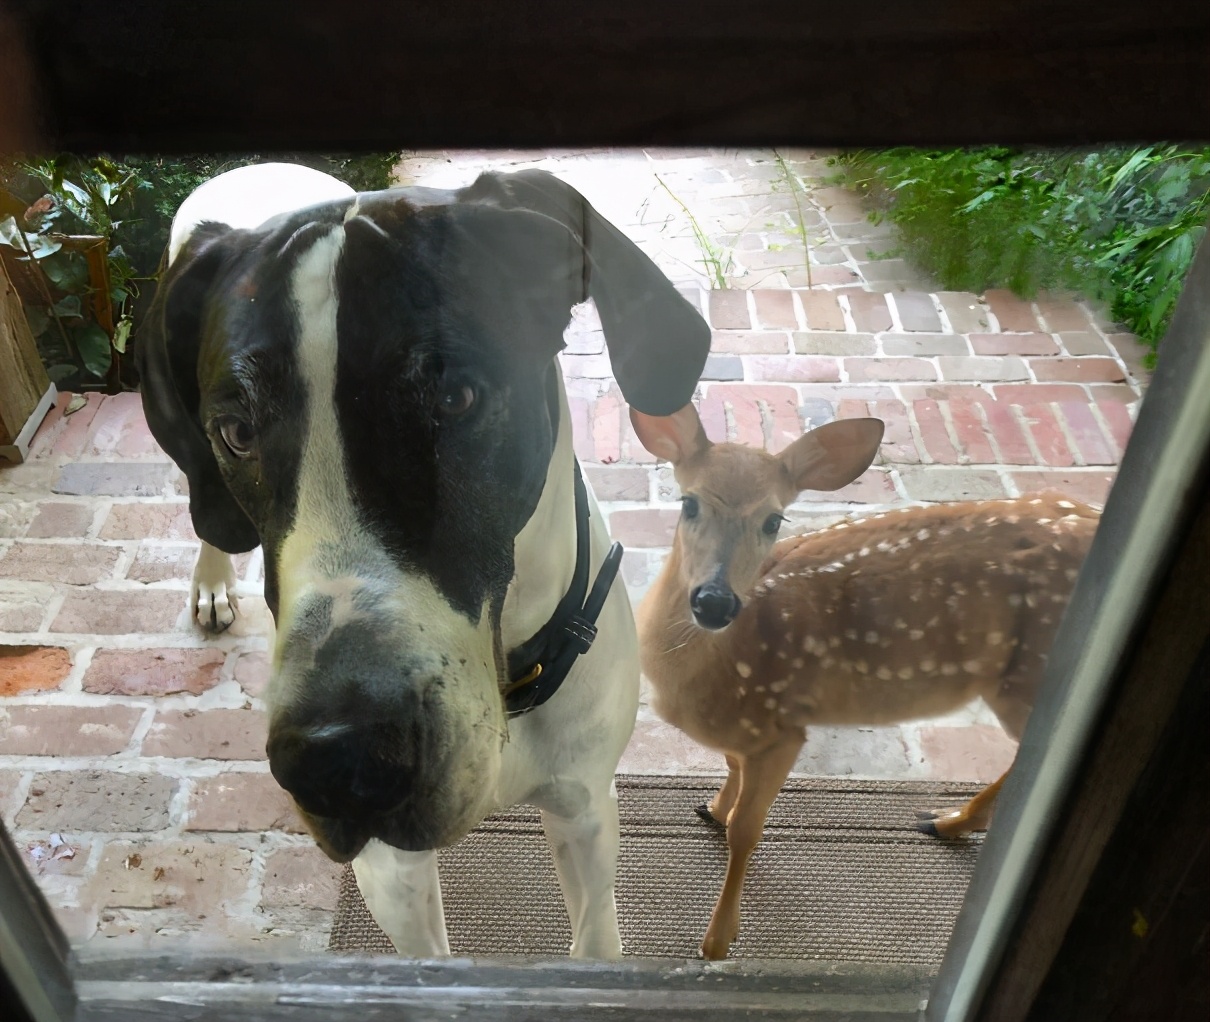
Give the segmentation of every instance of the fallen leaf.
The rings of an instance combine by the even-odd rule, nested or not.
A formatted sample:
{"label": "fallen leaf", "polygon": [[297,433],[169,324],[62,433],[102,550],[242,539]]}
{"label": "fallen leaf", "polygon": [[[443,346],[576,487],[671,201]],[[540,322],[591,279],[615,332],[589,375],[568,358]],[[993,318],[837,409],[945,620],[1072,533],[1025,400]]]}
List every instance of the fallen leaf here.
{"label": "fallen leaf", "polygon": [[87,402],[86,397],[82,394],[74,394],[68,403],[64,411],[64,416],[70,415],[84,407]]}
{"label": "fallen leaf", "polygon": [[163,867],[157,866],[153,873],[153,880],[156,881],[162,880],[166,872]]}
{"label": "fallen leaf", "polygon": [[124,867],[128,870],[141,867],[142,863],[142,856],[138,853],[131,853],[124,861]]}

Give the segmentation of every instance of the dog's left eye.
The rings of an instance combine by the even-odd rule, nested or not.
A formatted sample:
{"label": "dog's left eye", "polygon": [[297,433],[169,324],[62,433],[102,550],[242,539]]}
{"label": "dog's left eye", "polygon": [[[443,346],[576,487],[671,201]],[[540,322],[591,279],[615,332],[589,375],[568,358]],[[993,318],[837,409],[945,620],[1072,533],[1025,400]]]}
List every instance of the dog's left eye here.
{"label": "dog's left eye", "polygon": [[220,435],[225,445],[234,456],[241,459],[248,458],[253,454],[256,438],[255,430],[247,421],[234,416],[229,416],[221,419],[218,425]]}
{"label": "dog's left eye", "polygon": [[451,417],[461,416],[468,412],[474,404],[476,399],[476,393],[470,385],[455,385],[446,387],[438,394],[437,407],[439,412],[443,415]]}

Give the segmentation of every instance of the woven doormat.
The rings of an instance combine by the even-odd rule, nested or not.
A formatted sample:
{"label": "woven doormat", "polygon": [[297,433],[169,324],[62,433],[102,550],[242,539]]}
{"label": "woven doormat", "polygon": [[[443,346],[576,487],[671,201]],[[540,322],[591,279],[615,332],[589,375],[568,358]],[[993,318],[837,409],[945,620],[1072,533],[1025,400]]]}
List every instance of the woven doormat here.
{"label": "woven doormat", "polygon": [[[978,785],[928,782],[889,782],[812,778],[788,780],[771,810],[762,842],[752,860],[744,891],[741,933],[732,950],[733,957],[879,962],[938,966],[975,864],[981,837],[944,843],[914,830],[915,809],[956,807],[980,789]],[[621,823],[621,848],[616,892],[623,945],[627,955],[695,958],[726,869],[726,846],[721,832],[698,819],[692,809],[711,798],[722,778],[623,775],[617,778]],[[536,809],[521,807],[489,817],[461,843],[440,853],[442,889],[451,949],[455,955],[565,955],[570,945],[570,928]],[[345,867],[329,945],[337,953],[393,953],[393,947],[366,910],[350,867]]]}

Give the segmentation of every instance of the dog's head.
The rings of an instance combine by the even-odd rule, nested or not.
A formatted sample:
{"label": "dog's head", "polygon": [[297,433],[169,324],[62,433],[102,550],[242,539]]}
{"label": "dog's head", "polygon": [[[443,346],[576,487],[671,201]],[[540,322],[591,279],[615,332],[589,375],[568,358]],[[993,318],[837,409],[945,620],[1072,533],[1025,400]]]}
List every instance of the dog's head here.
{"label": "dog's head", "polygon": [[481,818],[493,788],[506,731],[500,692],[506,660],[500,633],[500,609],[514,570],[514,540],[538,504],[558,428],[557,354],[572,306],[592,296],[601,316],[616,376],[629,402],[653,414],[667,414],[688,401],[710,345],[707,326],[649,260],[570,188],[544,173],[485,175],[462,191],[400,190],[363,194],[280,216],[251,231],[200,224],[166,273],[138,347],[145,407],[152,433],[188,475],[194,528],[205,541],[232,553],[264,545],[267,600],[278,625],[268,750],[273,773],[295,799],[324,850],[338,860],[351,859],[371,836],[408,849],[439,847],[458,839]]}

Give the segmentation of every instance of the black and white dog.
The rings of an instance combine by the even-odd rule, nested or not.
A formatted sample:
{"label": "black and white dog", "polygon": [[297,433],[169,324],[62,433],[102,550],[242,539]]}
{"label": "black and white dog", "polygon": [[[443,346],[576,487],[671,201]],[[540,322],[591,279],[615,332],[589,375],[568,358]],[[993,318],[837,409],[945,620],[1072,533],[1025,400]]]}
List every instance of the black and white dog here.
{"label": "black and white dog", "polygon": [[[634,725],[638,693],[637,645],[631,611],[622,584],[609,588],[608,535],[574,460],[568,405],[556,358],[572,306],[592,297],[601,317],[616,378],[629,403],[649,414],[670,414],[689,401],[709,348],[709,328],[649,259],[570,187],[545,173],[487,174],[460,191],[409,188],[357,195],[329,176],[278,163],[233,171],[201,186],[182,206],[174,224],[167,269],[138,344],[144,406],[153,435],[189,478],[191,516],[202,543],[191,604],[199,625],[221,631],[237,613],[229,554],[264,546],[265,596],[276,623],[268,750],[272,773],[293,797],[320,846],[335,861],[351,861],[370,911],[401,953],[423,957],[448,953],[434,849],[456,842],[491,811],[523,802],[539,805],[572,923],[572,955],[608,958],[621,953],[613,893],[619,830],[613,774]],[[600,637],[588,648],[598,607]]]}

